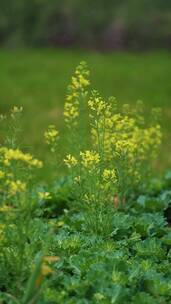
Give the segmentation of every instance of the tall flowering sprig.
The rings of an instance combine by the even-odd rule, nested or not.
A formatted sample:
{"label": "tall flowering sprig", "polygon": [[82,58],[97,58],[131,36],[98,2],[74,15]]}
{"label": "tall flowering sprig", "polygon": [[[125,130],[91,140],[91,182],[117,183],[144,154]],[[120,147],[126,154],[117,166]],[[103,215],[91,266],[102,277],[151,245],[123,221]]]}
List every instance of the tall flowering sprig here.
{"label": "tall flowering sprig", "polygon": [[89,71],[85,62],[81,62],[76,69],[74,75],[71,79],[71,83],[68,87],[68,91],[65,102],[64,107],[64,117],[67,129],[69,130],[70,134],[66,139],[68,146],[68,153],[73,152],[78,154],[76,148],[79,144],[79,150],[87,148],[87,118],[86,120],[87,114],[87,105],[88,91],[87,89],[90,84],[89,77]]}
{"label": "tall flowering sprig", "polygon": [[107,101],[103,100],[102,98],[97,91],[93,90],[90,98],[88,102],[89,116],[90,120],[91,134],[91,138],[93,145],[98,151],[101,156],[101,157],[105,158],[106,150],[107,149],[106,145],[108,145],[108,139],[110,140],[111,135],[112,121],[112,114],[115,109],[116,106],[116,102],[115,98],[111,98]]}
{"label": "tall flowering sprig", "polygon": [[22,106],[18,107],[19,106],[13,106],[10,110],[10,112],[5,115],[4,114],[0,114],[0,136],[3,141],[3,145],[9,148],[16,149],[20,144],[21,126],[21,117],[23,112],[23,108]]}
{"label": "tall flowering sprig", "polygon": [[98,175],[98,186],[96,190],[97,194],[97,200],[102,202],[104,204],[113,202],[113,198],[116,192],[117,178],[117,172],[115,162],[111,162],[111,160],[108,156],[112,151],[108,151],[110,138],[112,134],[111,133],[111,122],[112,114],[116,106],[116,101],[113,97],[106,101],[102,99],[98,92],[93,90],[91,96],[88,102],[89,113],[91,133],[91,137],[93,148],[97,151],[100,156],[100,164],[98,170],[96,170],[96,175]]}
{"label": "tall flowering sprig", "polygon": [[[87,206],[96,216],[96,228],[109,206],[115,206],[126,201],[134,193],[134,189],[143,183],[148,178],[147,169],[151,161],[155,159],[159,147],[161,143],[161,129],[156,119],[152,122],[146,122],[141,101],[133,110],[127,105],[119,106],[114,97],[104,100],[97,91],[93,90],[90,95],[87,89],[89,85],[89,72],[85,63],[81,63],[76,69],[75,73],[71,80],[64,108],[64,117],[67,128],[69,131],[67,138],[67,150],[63,162],[71,176],[73,193],[79,203],[81,202],[83,206]],[[51,137],[52,149],[54,144]],[[58,133],[52,132],[55,137]]]}
{"label": "tall flowering sprig", "polygon": [[[42,168],[43,162],[35,158],[29,153],[25,153],[19,148],[17,144],[18,138],[17,136],[21,129],[21,123],[19,120],[23,110],[23,107],[14,106],[10,111],[9,115],[8,115],[3,119],[6,123],[7,127],[2,135],[4,134],[2,143],[0,146],[0,188],[1,198],[3,195],[3,200],[0,201],[3,205],[3,201],[10,198],[18,204],[19,200],[16,199],[20,195],[24,195],[28,191],[30,187],[30,183],[33,177],[33,170],[36,169]],[[7,125],[9,121],[9,126]],[[7,118],[8,116],[8,122]]]}
{"label": "tall flowering sprig", "polygon": [[85,62],[81,62],[76,69],[75,73],[71,80],[71,84],[68,87],[68,93],[66,97],[66,101],[64,107],[64,115],[65,121],[67,125],[70,129],[77,125],[78,123],[78,118],[80,114],[80,100],[84,99],[87,95],[88,94],[87,89],[90,83],[88,78],[89,74],[86,63]]}
{"label": "tall flowering sprig", "polygon": [[[34,248],[29,259],[28,250],[28,243],[30,230],[33,229],[33,225],[34,221],[33,218],[38,209],[38,204],[39,200],[37,188],[35,181],[35,172],[44,165],[40,160],[35,158],[29,153],[23,151],[20,147],[17,136],[21,129],[21,123],[18,119],[22,112],[22,108],[14,106],[10,113],[6,122],[6,128],[1,128],[6,132],[2,132],[2,139],[0,147],[0,225],[3,229],[0,232],[1,245],[0,247],[1,255],[4,259],[3,263],[5,267],[11,274],[11,278],[16,277],[16,285],[14,282],[15,287],[21,286],[21,273],[26,273],[26,260],[30,265],[30,257],[32,260],[35,253]],[[3,228],[1,224],[1,223],[3,223]]]}
{"label": "tall flowering sprig", "polygon": [[19,149],[14,149],[5,147],[1,147],[0,150],[0,190],[2,194],[3,192],[3,197],[6,199],[12,198],[14,202],[17,196],[22,194],[28,191],[30,182],[32,178],[33,169],[37,169],[42,168],[43,164],[41,161],[35,158],[29,153],[25,153]]}
{"label": "tall flowering sprig", "polygon": [[[88,190],[85,180],[89,181],[90,193],[92,193],[92,184],[94,189],[93,197],[96,197],[99,201],[111,201],[116,194],[121,196],[121,202],[129,191],[140,184],[147,172],[145,163],[155,158],[157,153],[158,148],[161,142],[161,131],[160,126],[156,123],[152,125],[145,124],[142,108],[142,104],[138,103],[137,107],[131,111],[129,106],[125,105],[119,109],[115,98],[111,97],[107,101],[102,98],[97,91],[93,90],[89,98],[81,99],[79,94],[74,95],[75,99],[70,96],[68,100],[72,100],[72,106],[74,107],[73,116],[71,112],[66,113],[64,112],[66,123],[70,123],[70,127],[73,133],[76,131],[75,126],[79,125],[78,134],[83,126],[83,112],[79,111],[81,106],[86,108],[89,114],[87,129],[90,129],[89,149],[82,149],[80,137],[75,134],[73,137],[77,142],[71,141],[74,146],[74,156],[77,160],[77,166],[70,166],[70,171],[72,168],[72,174],[74,177],[73,170],[77,175],[79,167],[79,177],[75,177],[76,181],[79,181],[78,185],[81,186],[81,180],[84,180],[84,184]],[[91,170],[85,169],[81,156],[89,157],[92,152],[99,155],[99,162],[92,166]],[[73,89],[81,87],[81,92],[83,92],[82,87],[74,76],[72,80],[76,84],[71,86]],[[77,76],[81,72],[76,71]],[[86,90],[86,96],[89,96]],[[88,193],[86,196],[88,202]],[[87,80],[86,85],[90,82]],[[69,122],[68,117],[71,118]],[[80,120],[82,123],[80,126]],[[95,169],[93,174],[94,166]]]}
{"label": "tall flowering sprig", "polygon": [[55,125],[49,125],[47,130],[44,133],[44,135],[45,141],[50,150],[52,154],[52,158],[51,162],[48,163],[49,167],[50,165],[52,169],[53,174],[54,172],[54,177],[56,180],[56,177],[59,173],[61,164],[61,160],[59,156],[59,155],[60,137],[59,132],[56,127]]}
{"label": "tall flowering sprig", "polygon": [[[152,126],[144,123],[143,113],[139,111],[135,108],[134,111],[130,111],[129,105],[125,105],[119,110],[115,99],[111,98],[105,102],[98,93],[99,92],[93,91],[90,100],[88,101],[88,105],[90,112],[90,119],[92,140],[94,148],[98,151],[101,157],[101,168],[114,169],[117,173],[117,182],[113,188],[119,192],[120,196],[124,196],[141,182],[146,174],[147,178],[147,166],[144,164],[155,159],[159,147],[161,143],[161,129],[158,123],[154,122]],[[137,107],[141,106],[138,103]]]}
{"label": "tall flowering sprig", "polygon": [[54,125],[49,125],[48,129],[45,131],[44,135],[46,143],[50,148],[51,152],[53,153],[57,152],[59,137],[59,132]]}

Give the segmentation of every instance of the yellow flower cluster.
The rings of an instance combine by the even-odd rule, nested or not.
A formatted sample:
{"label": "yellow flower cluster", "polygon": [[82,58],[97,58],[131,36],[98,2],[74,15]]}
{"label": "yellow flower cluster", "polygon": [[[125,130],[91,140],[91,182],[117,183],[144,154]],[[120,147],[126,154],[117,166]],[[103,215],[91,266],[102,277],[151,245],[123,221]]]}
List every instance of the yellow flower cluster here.
{"label": "yellow flower cluster", "polygon": [[23,193],[27,191],[27,181],[29,174],[33,168],[41,168],[43,164],[42,163],[42,162],[37,159],[33,158],[32,154],[27,153],[23,153],[20,149],[13,149],[5,147],[1,147],[0,150],[0,190],[4,193],[6,197],[10,196],[8,197],[14,196],[19,193]]}
{"label": "yellow flower cluster", "polygon": [[15,117],[22,113],[23,109],[23,107],[19,107],[15,106],[11,109],[11,115],[12,119],[13,119],[17,118]]}
{"label": "yellow flower cluster", "polygon": [[47,144],[51,145],[54,144],[59,137],[59,133],[57,129],[56,129],[54,125],[50,125],[48,128],[48,129],[44,134],[45,139]]}
{"label": "yellow flower cluster", "polygon": [[6,166],[10,166],[12,160],[13,161],[19,161],[23,162],[28,165],[34,167],[41,168],[43,165],[43,163],[37,159],[33,158],[33,157],[31,154],[27,153],[23,153],[21,150],[17,149],[9,149],[5,147],[1,147],[3,148],[0,148],[0,162],[1,162]]}
{"label": "yellow flower cluster", "polygon": [[98,153],[95,151],[90,151],[88,150],[84,152],[80,152],[81,159],[81,163],[83,166],[84,167],[90,169],[96,165],[100,162],[100,157],[99,153]]}
{"label": "yellow flower cluster", "polygon": [[145,150],[148,158],[149,156],[149,152],[151,152],[151,156],[154,157],[156,157],[158,147],[160,146],[162,139],[162,137],[161,126],[157,124],[157,125],[148,128],[144,130],[144,142],[142,142],[142,146],[144,150],[144,152]]}
{"label": "yellow flower cluster", "polygon": [[96,112],[97,116],[99,116],[103,114],[105,109],[106,109],[106,104],[102,99],[100,96],[96,96],[94,99],[93,97],[88,101],[88,105],[91,110],[95,112]]}
{"label": "yellow flower cluster", "polygon": [[[67,155],[65,159],[64,158],[64,163],[66,164],[68,168],[72,168],[76,166],[78,164],[82,166],[82,168],[91,169],[95,167],[100,161],[100,157],[98,153],[94,151],[91,151],[87,150],[83,152],[80,152],[80,157],[82,157],[78,160],[73,156],[71,154]],[[77,179],[79,177],[75,177],[75,181],[77,180],[77,182],[80,181],[80,176],[78,180]]]}
{"label": "yellow flower cluster", "polygon": [[[132,130],[127,129],[127,131],[120,127],[120,131],[122,131],[117,134],[114,134],[113,138],[111,138],[111,146],[114,146],[116,151],[117,155],[127,155],[128,159],[134,161],[140,160],[140,161],[155,157],[158,147],[161,143],[161,139],[162,137],[161,133],[161,129],[159,125],[153,126],[155,127],[146,128],[144,129],[139,127],[135,124],[136,125],[132,126]],[[149,155],[150,152],[150,157]]]}
{"label": "yellow flower cluster", "polygon": [[104,181],[112,181],[116,182],[117,178],[116,174],[116,170],[114,169],[104,169],[103,174],[102,176]]}
{"label": "yellow flower cluster", "polygon": [[11,114],[15,114],[20,113],[23,111],[23,107],[19,107],[15,106],[11,109]]}
{"label": "yellow flower cluster", "polygon": [[115,184],[116,184],[118,180],[117,176],[116,171],[115,169],[104,169],[102,173],[102,180],[100,184],[100,187],[103,192],[106,193],[105,195],[108,200],[112,199],[111,198],[111,195],[109,189],[113,190],[112,191],[113,194],[115,190]]}
{"label": "yellow flower cluster", "polygon": [[50,125],[47,130],[48,131],[45,131],[44,135],[46,143],[50,146],[50,149],[52,153],[56,152],[58,147],[59,133],[55,126],[54,125]]}
{"label": "yellow flower cluster", "polygon": [[122,156],[127,157],[129,162],[132,161],[143,160],[148,159],[150,153],[151,157],[155,157],[158,147],[161,143],[161,129],[159,125],[156,125],[148,128],[143,127],[139,125],[139,121],[132,117],[125,114],[117,113],[112,114],[112,104],[105,102],[99,98],[95,97],[94,100],[92,98],[88,103],[91,112],[90,116],[92,121],[91,126],[92,124],[91,135],[92,133],[93,142],[95,147],[99,146],[100,143],[103,150],[103,153],[106,160],[111,160],[118,156]]}
{"label": "yellow flower cluster", "polygon": [[[88,97],[87,87],[89,84],[89,73],[85,63],[81,63],[76,70],[69,87],[64,108],[64,113],[65,121],[70,128],[71,150],[74,155],[68,154],[64,160],[68,168],[72,169],[72,178],[74,183],[79,187],[78,191],[82,192],[82,197],[86,196],[86,200],[93,203],[101,197],[101,201],[109,201],[113,202],[113,198],[120,192],[121,196],[127,195],[127,190],[134,185],[136,186],[144,175],[145,162],[154,159],[157,154],[158,147],[161,143],[162,136],[160,127],[156,122],[151,124],[145,124],[145,120],[143,116],[142,107],[140,103],[131,111],[127,105],[118,108],[115,98],[111,97],[106,101],[101,97],[97,91],[93,90],[90,97]],[[58,132],[52,127],[45,135],[46,141],[53,144],[58,136]],[[84,138],[90,133],[90,138]],[[77,149],[77,142],[79,148]]]}
{"label": "yellow flower cluster", "polygon": [[51,199],[51,196],[49,192],[39,192],[38,194],[40,199],[43,200],[47,200]]}
{"label": "yellow flower cluster", "polygon": [[[87,76],[87,72],[86,75],[84,72],[84,70],[83,69],[79,69],[79,71],[77,68],[76,72],[76,76],[74,77],[72,77],[72,88],[75,89],[80,89],[82,90],[83,88],[88,86],[89,84],[89,80],[84,77],[86,76],[82,75],[84,74]],[[83,64],[81,64],[82,66],[83,68]],[[83,74],[81,74],[82,72],[83,72]]]}
{"label": "yellow flower cluster", "polygon": [[12,196],[16,195],[18,193],[25,192],[26,190],[26,183],[24,183],[19,180],[15,181],[7,181],[7,184],[9,188],[8,190],[8,194]]}
{"label": "yellow flower cluster", "polygon": [[[119,112],[115,99],[111,99],[104,101],[99,95],[97,91],[93,91],[91,97],[88,102],[89,113],[93,148],[94,149],[100,152],[101,160],[102,164],[104,161],[104,166],[111,164],[111,168],[114,167],[119,166],[119,174],[118,179],[127,177],[127,181],[138,183],[141,179],[143,171],[142,167],[145,161],[151,161],[155,158],[162,139],[161,127],[156,123],[151,126],[145,125],[145,122],[142,116],[137,112],[136,108],[132,111],[125,111],[126,107],[121,108]],[[108,174],[106,170],[106,176]]]}
{"label": "yellow flower cluster", "polygon": [[78,162],[76,158],[70,154],[69,155],[68,154],[64,160],[64,162],[67,166],[69,168],[76,166]]}
{"label": "yellow flower cluster", "polygon": [[89,84],[89,82],[88,78],[89,72],[87,69],[86,63],[85,62],[81,62],[79,66],[76,68],[75,75],[72,77],[71,84],[68,88],[68,93],[64,107],[64,113],[65,121],[68,125],[70,127],[77,124],[77,119],[79,115],[79,103],[80,99],[82,99],[87,95],[86,88]]}

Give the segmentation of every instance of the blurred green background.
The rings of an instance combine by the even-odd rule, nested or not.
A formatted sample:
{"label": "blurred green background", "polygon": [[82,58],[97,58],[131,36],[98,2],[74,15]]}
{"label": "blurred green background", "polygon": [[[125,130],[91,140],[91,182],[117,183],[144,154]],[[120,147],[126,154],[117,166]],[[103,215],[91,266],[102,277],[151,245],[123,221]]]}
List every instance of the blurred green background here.
{"label": "blurred green background", "polygon": [[171,0],[112,0],[108,1],[104,0],[49,0],[0,0],[0,44],[13,47],[20,45],[35,46],[57,46],[61,45],[66,46],[82,46],[90,48],[107,49],[123,49],[127,48],[140,49],[146,49],[158,47],[171,47]]}
{"label": "blurred green background", "polygon": [[[43,133],[49,124],[54,123],[63,131],[63,123],[62,114],[67,85],[74,70],[80,61],[86,60],[91,70],[91,79],[92,87],[98,89],[104,98],[111,95],[116,97],[119,103],[130,103],[134,105],[138,99],[143,100],[147,110],[147,116],[152,107],[162,107],[162,122],[164,137],[156,172],[171,167],[171,74],[171,1],[167,0],[119,0],[112,1],[98,0],[90,1],[74,0],[52,1],[42,0],[0,0],[0,81],[1,85],[0,94],[0,113],[6,113],[13,105],[23,105],[24,113],[22,121],[23,129],[23,145],[37,156],[47,162],[51,158],[44,142]],[[42,172],[43,178],[50,178],[51,172],[46,165]],[[63,151],[61,146],[61,155]]]}

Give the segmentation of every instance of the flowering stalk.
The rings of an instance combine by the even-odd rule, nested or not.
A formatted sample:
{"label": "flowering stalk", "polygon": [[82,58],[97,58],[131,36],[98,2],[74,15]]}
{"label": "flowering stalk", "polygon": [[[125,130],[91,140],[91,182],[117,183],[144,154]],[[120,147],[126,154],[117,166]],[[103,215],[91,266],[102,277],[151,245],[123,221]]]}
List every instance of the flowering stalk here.
{"label": "flowering stalk", "polygon": [[118,205],[125,202],[130,195],[134,193],[134,189],[137,189],[147,177],[148,173],[147,168],[149,163],[156,158],[157,152],[161,142],[161,130],[160,125],[156,122],[145,124],[143,113],[140,109],[140,102],[136,109],[131,110],[127,105],[120,108],[117,105],[115,98],[110,97],[107,101],[103,100],[97,91],[92,91],[91,96],[86,89],[90,83],[88,78],[89,72],[85,63],[81,63],[77,68],[69,87],[64,109],[64,117],[67,128],[69,130],[68,139],[68,153],[63,160],[69,171],[72,178],[74,196],[90,210],[95,213],[95,217],[99,220],[109,207]]}

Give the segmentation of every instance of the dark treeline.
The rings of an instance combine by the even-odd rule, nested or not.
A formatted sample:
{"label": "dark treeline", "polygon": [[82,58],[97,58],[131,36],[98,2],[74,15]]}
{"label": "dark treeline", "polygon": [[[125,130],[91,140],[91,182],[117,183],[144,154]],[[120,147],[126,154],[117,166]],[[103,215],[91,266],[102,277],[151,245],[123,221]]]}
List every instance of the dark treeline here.
{"label": "dark treeline", "polygon": [[147,49],[157,47],[162,47],[171,48],[171,0],[74,0],[0,0],[0,45],[12,47],[25,46],[77,46],[102,49]]}

